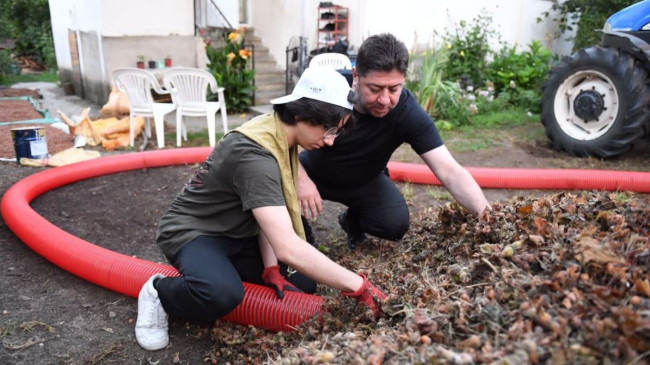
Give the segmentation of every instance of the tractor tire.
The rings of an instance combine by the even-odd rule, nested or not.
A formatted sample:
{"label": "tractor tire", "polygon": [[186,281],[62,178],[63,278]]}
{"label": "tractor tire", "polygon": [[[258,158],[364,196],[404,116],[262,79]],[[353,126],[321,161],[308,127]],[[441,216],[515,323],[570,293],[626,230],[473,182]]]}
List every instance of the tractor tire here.
{"label": "tractor tire", "polygon": [[650,89],[647,84],[647,71],[630,55],[611,48],[591,47],[577,51],[574,55],[564,57],[560,64],[552,69],[542,88],[542,108],[541,121],[554,148],[576,156],[593,156],[604,158],[616,156],[630,150],[636,140],[647,136],[650,129]]}

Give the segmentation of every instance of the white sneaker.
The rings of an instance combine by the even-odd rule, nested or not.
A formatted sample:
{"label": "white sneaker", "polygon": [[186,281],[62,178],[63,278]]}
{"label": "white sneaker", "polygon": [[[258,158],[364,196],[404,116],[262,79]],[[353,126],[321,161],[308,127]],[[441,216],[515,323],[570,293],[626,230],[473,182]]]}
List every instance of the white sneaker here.
{"label": "white sneaker", "polygon": [[138,297],[138,315],[135,330],[136,340],[141,347],[147,350],[158,350],[164,348],[169,344],[168,326],[168,317],[159,299],[158,294],[153,285],[154,279],[165,277],[161,274],[156,274],[150,278],[143,286]]}

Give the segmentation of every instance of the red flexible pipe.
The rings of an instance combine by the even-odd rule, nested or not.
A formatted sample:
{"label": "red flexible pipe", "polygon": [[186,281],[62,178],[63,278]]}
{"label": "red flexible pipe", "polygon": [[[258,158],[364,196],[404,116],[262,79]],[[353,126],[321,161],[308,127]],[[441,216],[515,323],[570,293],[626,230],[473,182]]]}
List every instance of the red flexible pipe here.
{"label": "red flexible pipe", "polygon": [[[3,197],[0,208],[4,220],[9,228],[33,250],[56,265],[84,279],[108,289],[136,298],[140,289],[149,277],[156,273],[161,273],[167,276],[179,276],[176,268],[124,255],[95,245],[61,230],[34,211],[29,204],[33,199],[50,190],[77,181],[107,174],[136,169],[202,162],[210,152],[212,148],[186,148],[180,149],[117,155],[46,170],[30,176],[12,186]],[[283,300],[278,300],[273,290],[268,287],[244,282],[245,294],[243,302],[227,315],[224,320],[246,325],[251,324],[257,327],[277,331],[290,331],[308,319],[322,314],[323,298],[303,293],[286,292]]]}
{"label": "red flexible pipe", "polygon": [[[481,187],[486,188],[572,190],[573,189],[617,191],[630,191],[644,193],[650,193],[650,173],[644,172],[603,170],[555,169],[481,168],[469,167],[467,169]],[[388,167],[391,179],[401,181],[423,184],[442,185],[426,164],[416,164],[390,161]]]}
{"label": "red flexible pipe", "polygon": [[[151,275],[158,273],[177,277],[178,273],[173,267],[127,256],[99,247],[59,229],[36,213],[29,205],[33,199],[50,190],[77,181],[107,174],[137,169],[171,165],[203,162],[212,148],[186,148],[117,155],[46,170],[30,176],[17,183],[7,191],[0,205],[0,210],[5,221],[15,234],[35,251],[61,268],[98,285],[136,298],[140,288]],[[636,191],[650,193],[650,173],[596,170],[549,170],[468,168],[481,187],[532,189],[587,189]],[[223,319],[242,324],[247,324],[278,331],[288,331],[316,314],[321,315],[323,299],[316,296],[299,293],[288,292],[282,301],[277,300],[273,291],[268,287],[245,283],[246,294],[242,303]],[[426,165],[390,162],[389,167],[391,179],[428,184],[440,184]]]}

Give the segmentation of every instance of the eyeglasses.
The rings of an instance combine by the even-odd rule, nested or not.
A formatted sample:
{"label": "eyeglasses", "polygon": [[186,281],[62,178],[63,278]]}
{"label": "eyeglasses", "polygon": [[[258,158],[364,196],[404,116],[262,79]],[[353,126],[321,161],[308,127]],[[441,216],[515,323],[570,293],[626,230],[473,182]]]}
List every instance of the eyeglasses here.
{"label": "eyeglasses", "polygon": [[344,130],[344,127],[338,128],[340,127],[332,127],[327,130],[326,131],[323,137],[324,139],[331,138],[335,138],[342,134]]}

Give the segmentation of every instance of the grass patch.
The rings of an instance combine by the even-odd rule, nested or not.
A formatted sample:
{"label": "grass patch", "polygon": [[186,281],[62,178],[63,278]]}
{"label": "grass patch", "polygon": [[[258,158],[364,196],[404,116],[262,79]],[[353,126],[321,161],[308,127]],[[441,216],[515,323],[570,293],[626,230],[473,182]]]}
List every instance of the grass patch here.
{"label": "grass patch", "polygon": [[57,83],[60,82],[58,72],[44,71],[46,72],[33,73],[16,75],[12,75],[0,78],[0,84],[9,86],[16,83],[29,82],[53,82]]}
{"label": "grass patch", "polygon": [[441,188],[438,188],[434,189],[431,185],[427,185],[427,189],[428,193],[432,198],[443,201],[448,201],[452,200],[452,198],[448,191]]}
{"label": "grass patch", "polygon": [[402,194],[407,202],[410,202],[413,198],[413,189],[412,185],[408,182],[405,182],[402,188]]}
{"label": "grass patch", "polygon": [[[209,146],[209,138],[207,130],[195,132],[187,132],[187,141],[181,141],[181,147],[202,147]],[[165,146],[176,146],[176,131],[171,133],[165,133]],[[216,133],[215,137],[217,143],[223,136],[223,133]]]}
{"label": "grass patch", "polygon": [[477,128],[463,128],[456,130],[441,132],[443,140],[448,149],[460,152],[475,151],[489,148],[498,145],[498,141],[491,136],[493,130],[483,130],[488,133],[476,133],[480,130]]}
{"label": "grass patch", "polygon": [[487,112],[474,116],[473,124],[447,130],[440,130],[440,133],[446,146],[451,150],[460,152],[475,151],[498,146],[512,140],[525,141],[544,139],[544,131],[543,127],[539,121],[539,116],[535,114],[530,114],[525,110],[517,108],[509,108],[507,109]]}
{"label": "grass patch", "polygon": [[527,110],[519,108],[508,108],[506,109],[498,110],[477,115],[473,117],[473,125],[480,127],[514,126],[519,126],[539,121],[539,115],[530,113]]}

